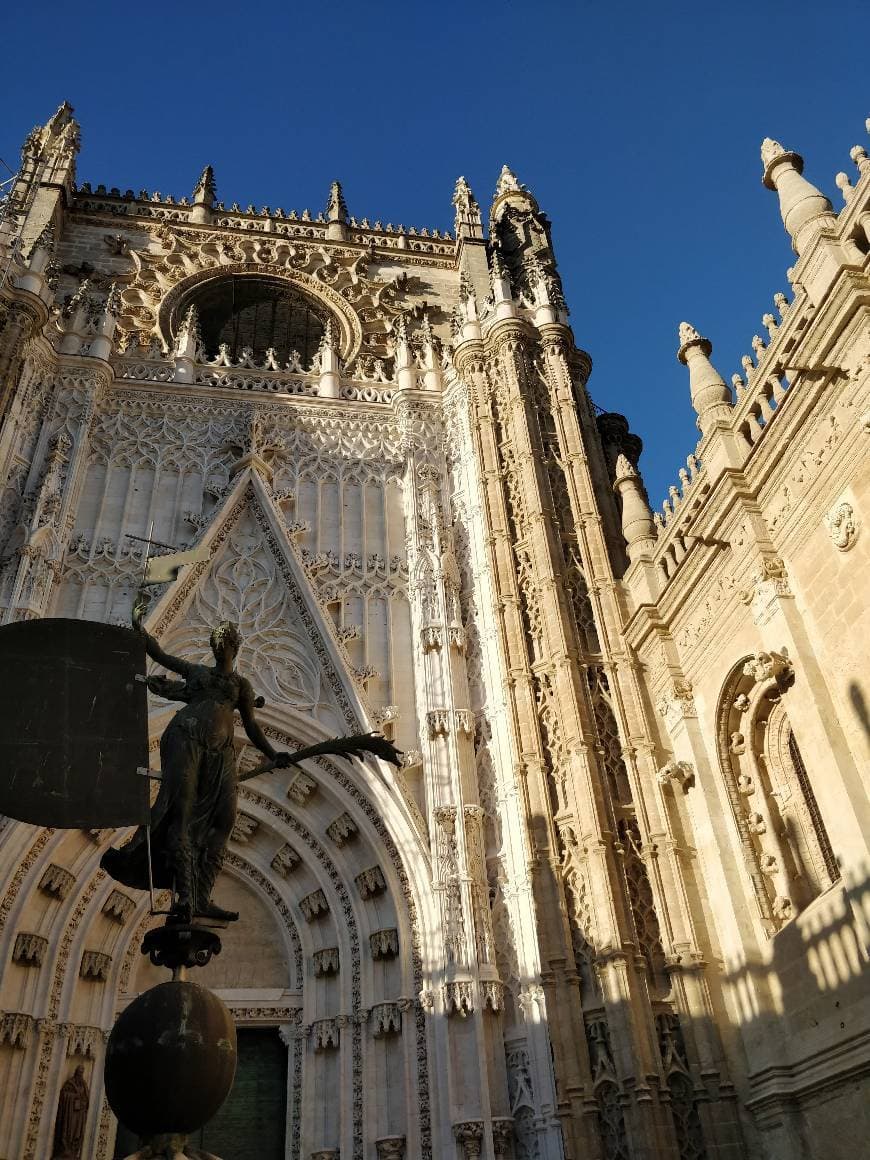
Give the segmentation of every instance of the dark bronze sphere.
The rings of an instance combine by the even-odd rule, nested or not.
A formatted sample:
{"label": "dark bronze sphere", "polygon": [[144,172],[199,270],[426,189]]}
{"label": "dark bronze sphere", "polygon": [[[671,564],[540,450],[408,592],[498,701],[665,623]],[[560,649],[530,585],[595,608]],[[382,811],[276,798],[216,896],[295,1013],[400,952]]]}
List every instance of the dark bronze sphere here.
{"label": "dark bronze sphere", "polygon": [[134,1000],[119,1017],[109,1037],[105,1067],[105,1089],[110,1106],[121,1123],[131,1131],[145,1138],[160,1134],[184,1134],[197,1130],[215,1115],[232,1088],[237,1059],[236,1032],[228,1009],[211,991],[190,981],[171,981],[157,985]]}

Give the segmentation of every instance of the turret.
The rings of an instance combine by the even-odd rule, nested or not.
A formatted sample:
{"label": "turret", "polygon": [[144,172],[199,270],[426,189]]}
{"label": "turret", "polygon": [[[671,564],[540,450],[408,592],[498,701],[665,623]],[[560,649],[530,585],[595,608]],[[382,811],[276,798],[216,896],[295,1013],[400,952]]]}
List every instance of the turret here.
{"label": "turret", "polygon": [[681,322],[679,328],[680,347],[678,353],[678,360],[688,367],[692,404],[698,415],[698,425],[702,433],[706,435],[717,420],[730,418],[732,402],[730,390],[710,361],[713,346],[708,339],[701,336],[695,328],[686,322]]}
{"label": "turret", "polygon": [[614,489],[620,495],[622,514],[622,532],[625,539],[629,558],[634,563],[640,556],[648,556],[653,550],[656,538],[656,532],[652,513],[646,498],[641,480],[636,469],[624,454],[619,454],[616,459]]}
{"label": "turret", "polygon": [[211,165],[206,165],[192,193],[191,201],[192,207],[190,215],[190,221],[195,223],[208,224],[211,220],[217,193],[214,171]]}
{"label": "turret", "polygon": [[797,153],[785,150],[779,142],[766,137],[761,146],[761,157],[764,168],[762,181],[766,188],[777,191],[779,199],[781,216],[795,252],[801,255],[809,242],[823,229],[835,226],[835,218],[830,200],[803,176],[803,158]]}
{"label": "turret", "polygon": [[326,208],[326,217],[328,222],[326,235],[328,239],[337,240],[345,240],[349,216],[341,185],[338,181],[332,181]]}

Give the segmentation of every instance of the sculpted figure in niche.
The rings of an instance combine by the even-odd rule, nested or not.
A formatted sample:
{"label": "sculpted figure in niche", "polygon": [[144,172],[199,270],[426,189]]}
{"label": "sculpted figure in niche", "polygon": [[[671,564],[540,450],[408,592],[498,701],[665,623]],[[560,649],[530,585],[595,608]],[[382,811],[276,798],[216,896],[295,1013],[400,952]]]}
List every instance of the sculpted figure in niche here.
{"label": "sculpted figure in niche", "polygon": [[[195,664],[166,653],[142,625],[151,597],[140,590],[132,612],[132,626],[142,634],[147,654],[157,663],[182,677],[180,682],[156,675],[147,677],[148,688],[157,695],[184,703],[164,732],[160,742],[162,777],[158,797],[151,810],[151,858],[154,887],[174,891],[173,912],[182,923],[198,917],[220,922],[235,921],[239,913],[223,909],[210,898],[236,818],[238,777],[234,741],[234,713],[238,712],[249,740],[269,760],[244,776],[297,764],[302,759],[322,754],[357,755],[368,752],[400,766],[402,757],[390,741],[377,734],[339,738],[290,753],[276,752],[255,718],[254,708],[261,704],[248,680],[233,668],[241,644],[237,627],[224,621],[211,632],[210,642],[215,661],[213,666]],[[107,850],[100,865],[117,881],[135,889],[149,889],[147,828],[141,827],[123,848]]]}
{"label": "sculpted figure in niche", "polygon": [[52,1160],[80,1160],[86,1123],[89,1098],[89,1090],[84,1077],[83,1065],[78,1065],[73,1073],[61,1087],[55,1123]]}

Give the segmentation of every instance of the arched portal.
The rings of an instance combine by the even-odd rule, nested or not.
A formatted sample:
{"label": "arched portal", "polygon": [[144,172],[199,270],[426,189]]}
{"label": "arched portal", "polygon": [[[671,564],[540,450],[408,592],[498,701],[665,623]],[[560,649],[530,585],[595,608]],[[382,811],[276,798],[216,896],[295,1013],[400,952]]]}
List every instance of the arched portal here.
{"label": "arched portal", "polygon": [[794,672],[787,656],[776,653],[760,652],[736,664],[725,684],[718,712],[718,748],[735,819],[745,850],[762,923],[769,934],[779,929],[839,877],[839,870],[788,713],[788,691],[794,681]]}

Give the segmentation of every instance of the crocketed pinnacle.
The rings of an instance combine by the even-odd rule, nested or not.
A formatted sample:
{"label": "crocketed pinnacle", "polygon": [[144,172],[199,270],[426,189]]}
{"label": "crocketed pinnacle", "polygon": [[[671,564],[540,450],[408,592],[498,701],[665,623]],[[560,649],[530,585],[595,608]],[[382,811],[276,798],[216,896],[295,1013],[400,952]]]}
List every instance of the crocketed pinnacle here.
{"label": "crocketed pinnacle", "polygon": [[212,165],[206,165],[203,170],[192,194],[192,204],[202,204],[212,207],[216,201],[217,190],[214,172]]}
{"label": "crocketed pinnacle", "polygon": [[518,191],[522,188],[516,176],[510,168],[505,164],[502,168],[497,183],[495,193],[496,198],[510,191]]}
{"label": "crocketed pinnacle", "polygon": [[347,224],[349,219],[348,211],[341,185],[338,181],[333,181],[331,185],[326,210],[327,221],[336,222],[343,224]]}

